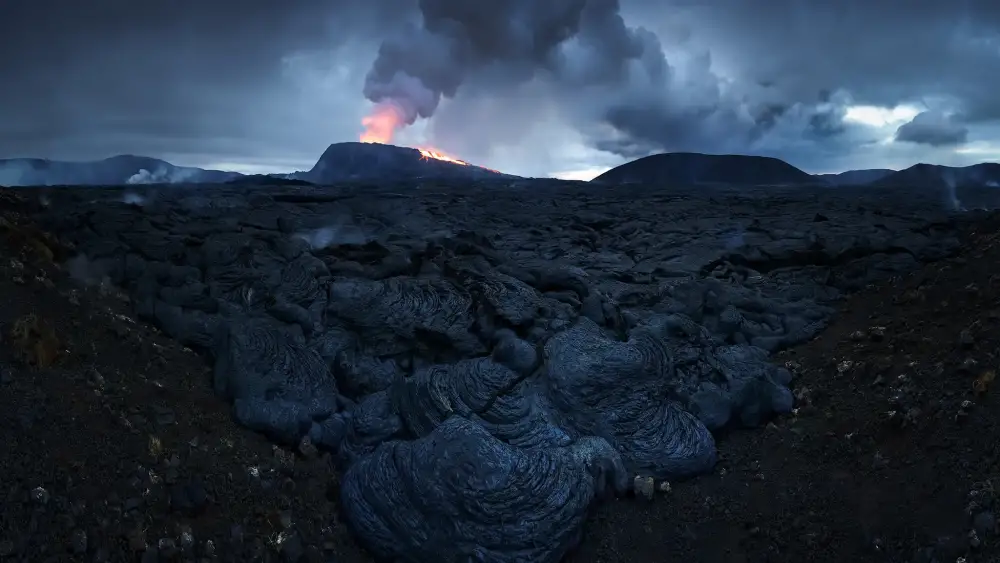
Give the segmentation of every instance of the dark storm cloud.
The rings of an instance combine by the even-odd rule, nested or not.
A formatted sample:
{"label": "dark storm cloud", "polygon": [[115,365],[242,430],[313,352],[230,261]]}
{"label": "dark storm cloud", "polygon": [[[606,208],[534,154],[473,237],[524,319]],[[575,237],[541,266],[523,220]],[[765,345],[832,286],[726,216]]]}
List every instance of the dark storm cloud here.
{"label": "dark storm cloud", "polygon": [[807,134],[820,139],[832,137],[843,134],[847,131],[847,127],[843,120],[846,113],[846,109],[842,108],[819,109],[813,112],[808,119]]}
{"label": "dark storm cloud", "polygon": [[766,103],[756,108],[752,115],[754,125],[750,131],[750,136],[751,140],[757,140],[768,131],[772,129],[778,122],[778,120],[786,114],[790,108],[787,105],[779,103]]}
{"label": "dark storm cloud", "polygon": [[292,3],[257,0],[203,2],[192,0],[89,0],[83,3],[60,0],[17,0],[2,3],[0,22],[0,76],[4,76],[4,88],[0,92],[0,156],[27,155],[92,158],[113,152],[254,154],[261,155],[286,139],[265,138],[275,134],[266,120],[280,121],[291,109],[274,106],[290,103],[288,87],[282,76],[290,55],[318,49],[328,55],[351,39],[374,33],[393,33],[393,26],[413,13],[409,0],[377,0],[365,2],[365,10],[355,10],[356,2],[345,0],[302,0]]}
{"label": "dark storm cloud", "polygon": [[[822,168],[842,154],[878,154],[898,151],[890,145],[873,145],[872,130],[844,121],[848,105],[872,105],[891,108],[900,104],[964,114],[970,128],[999,118],[997,99],[993,94],[1000,86],[1000,3],[981,1],[944,3],[924,0],[869,2],[853,0],[824,3],[808,3],[778,0],[765,4],[720,1],[691,3],[667,14],[646,3],[626,4],[632,16],[655,31],[684,25],[692,30],[689,45],[713,52],[713,72],[726,87],[741,93],[732,97],[751,109],[763,102],[802,110],[785,112],[770,123],[765,133],[754,137],[742,150],[761,153],[764,148],[803,167]],[[926,144],[924,153],[912,153],[913,159],[938,159]],[[740,133],[737,126],[729,135]]]}
{"label": "dark storm cloud", "polygon": [[[374,102],[390,101],[405,110],[407,122],[434,115],[444,99],[455,99],[446,111],[464,111],[463,93],[486,76],[495,82],[494,95],[502,98],[506,89],[531,80],[546,83],[551,96],[563,101],[561,113],[598,148],[631,158],[649,152],[677,150],[738,151],[768,150],[768,136],[781,135],[800,152],[821,155],[825,147],[874,142],[845,121],[849,105],[868,104],[888,107],[945,100],[972,119],[988,120],[1000,117],[1000,103],[981,85],[993,75],[1000,81],[1000,42],[997,21],[1000,5],[980,0],[948,4],[924,0],[872,2],[856,0],[822,4],[783,0],[763,4],[723,0],[693,3],[614,0],[513,0],[476,5],[458,0],[422,0],[419,4],[423,19],[402,35],[386,38],[366,79],[364,94]],[[513,108],[503,118],[517,120],[520,112]]]}
{"label": "dark storm cloud", "polygon": [[[902,103],[929,110],[962,113],[969,129],[1000,119],[1000,100],[994,94],[1000,86],[1000,3],[982,0],[952,2],[887,0],[878,2],[851,0],[824,3],[777,0],[765,4],[719,0],[678,4],[669,14],[646,2],[628,3],[629,15],[655,31],[685,26],[692,30],[690,43],[713,52],[716,74],[744,96],[736,96],[752,103],[765,95],[775,103],[789,105],[813,105],[817,91],[845,92],[845,101],[852,105],[872,105],[891,108]],[[850,127],[833,126],[834,139],[855,134]],[[821,152],[816,146],[794,157],[806,160]],[[792,131],[782,128],[784,136]]]}
{"label": "dark storm cloud", "polygon": [[939,147],[966,143],[968,136],[968,130],[964,125],[955,122],[951,116],[935,111],[924,111],[917,115],[909,122],[897,128],[895,140]]}
{"label": "dark storm cloud", "polygon": [[[367,100],[396,102],[417,124],[426,116],[430,139],[490,165],[539,174],[557,152],[576,164],[605,151],[628,158],[661,151],[741,152],[777,156],[808,169],[878,166],[948,158],[947,143],[931,141],[930,128],[955,142],[989,143],[1000,109],[1000,3],[990,1],[848,0],[833,2],[710,0],[497,0],[491,3],[456,0],[301,0],[297,2],[213,0],[97,0],[82,2],[13,0],[4,3],[0,26],[0,77],[0,156],[96,157],[125,152],[214,161],[310,161],[330,142],[355,139]],[[892,122],[865,126],[847,112],[858,104],[890,109],[901,104],[934,115],[962,115],[962,124]]]}

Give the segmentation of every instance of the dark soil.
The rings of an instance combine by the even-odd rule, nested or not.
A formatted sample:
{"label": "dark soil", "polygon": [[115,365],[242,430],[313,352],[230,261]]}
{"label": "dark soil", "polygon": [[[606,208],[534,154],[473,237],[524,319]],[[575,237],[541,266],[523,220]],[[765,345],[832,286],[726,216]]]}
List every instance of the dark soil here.
{"label": "dark soil", "polygon": [[[1000,336],[1000,217],[981,220],[969,235],[964,255],[851,297],[833,325],[818,340],[778,357],[796,372],[795,391],[801,401],[795,415],[774,421],[766,429],[735,432],[719,440],[721,461],[716,474],[679,484],[651,501],[625,498],[595,508],[583,544],[569,562],[819,562],[1000,560],[993,506],[994,486],[1000,487],[1000,399],[991,387]],[[108,286],[80,288],[57,265],[71,250],[32,228],[18,213],[18,196],[0,192],[0,545],[0,562],[95,561],[371,561],[350,538],[337,515],[335,474],[327,457],[315,455],[307,443],[294,453],[279,449],[232,422],[229,406],[212,395],[210,370],[204,359],[130,318],[128,299]]]}
{"label": "dark soil", "polygon": [[212,394],[210,369],[204,359],[131,318],[128,298],[105,286],[81,288],[57,265],[66,248],[27,225],[16,212],[18,197],[0,192],[0,475],[0,562],[199,561],[368,561],[339,521],[331,492],[337,489],[328,457],[314,456],[307,443],[300,453],[273,448],[264,438],[241,428],[231,419],[229,406]]}

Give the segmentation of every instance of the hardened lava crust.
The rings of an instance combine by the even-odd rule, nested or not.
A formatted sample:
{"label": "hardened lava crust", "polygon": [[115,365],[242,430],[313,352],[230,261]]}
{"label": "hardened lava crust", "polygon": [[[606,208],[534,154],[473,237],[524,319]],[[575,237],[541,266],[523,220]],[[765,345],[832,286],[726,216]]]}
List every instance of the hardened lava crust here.
{"label": "hardened lava crust", "polygon": [[[121,560],[440,561],[946,561],[987,556],[994,550],[992,373],[995,361],[997,218],[988,211],[949,213],[938,194],[844,188],[702,189],[597,186],[549,181],[461,181],[347,186],[186,186],[5,191],[1,197],[4,275],[2,428],[4,443],[0,561]],[[966,208],[995,207],[993,191],[961,194]]]}

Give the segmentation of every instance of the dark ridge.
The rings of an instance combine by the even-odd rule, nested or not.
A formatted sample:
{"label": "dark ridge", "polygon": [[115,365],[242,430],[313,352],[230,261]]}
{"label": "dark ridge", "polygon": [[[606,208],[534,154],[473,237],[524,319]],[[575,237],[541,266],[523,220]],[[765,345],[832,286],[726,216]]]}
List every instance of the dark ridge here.
{"label": "dark ridge", "polygon": [[665,153],[642,158],[617,167],[595,178],[593,182],[616,184],[630,183],[653,184],[675,184],[694,185],[698,184],[765,185],[817,184],[817,178],[779,159],[767,157],[740,155],[712,155],[697,153]]}
{"label": "dark ridge", "polygon": [[887,187],[903,187],[923,189],[936,189],[956,187],[1000,187],[1000,163],[982,163],[966,167],[951,167],[921,163],[887,176],[873,183],[874,186]]}
{"label": "dark ridge", "polygon": [[819,174],[815,176],[831,184],[840,186],[853,185],[866,185],[875,182],[897,172],[891,169],[863,169],[859,170],[851,170],[835,174]]}
{"label": "dark ridge", "polygon": [[178,166],[156,158],[131,155],[119,155],[96,161],[62,161],[33,158],[0,159],[0,185],[13,186],[47,186],[70,185],[87,186],[141,184],[200,183],[221,183],[239,177],[240,173]]}

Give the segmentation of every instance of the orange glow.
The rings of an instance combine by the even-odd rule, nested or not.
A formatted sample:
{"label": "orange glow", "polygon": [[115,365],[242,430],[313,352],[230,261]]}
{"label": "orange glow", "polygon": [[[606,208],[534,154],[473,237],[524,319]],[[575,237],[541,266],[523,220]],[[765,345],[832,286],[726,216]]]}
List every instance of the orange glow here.
{"label": "orange glow", "polygon": [[[434,159],[459,165],[466,166],[470,165],[467,162],[447,155],[435,149],[416,149],[421,153],[421,158],[425,160]],[[478,166],[477,167],[499,174],[499,171]]]}
{"label": "orange glow", "polygon": [[404,116],[399,108],[391,104],[379,104],[374,109],[372,113],[361,120],[365,129],[360,137],[360,141],[366,143],[377,143],[390,144],[396,131],[404,125]]}
{"label": "orange glow", "polygon": [[456,158],[448,156],[438,151],[431,149],[418,149],[423,159],[435,159],[460,165],[468,165],[468,163]]}

